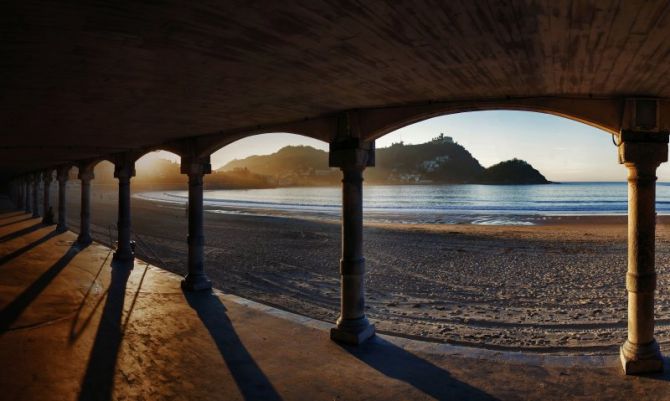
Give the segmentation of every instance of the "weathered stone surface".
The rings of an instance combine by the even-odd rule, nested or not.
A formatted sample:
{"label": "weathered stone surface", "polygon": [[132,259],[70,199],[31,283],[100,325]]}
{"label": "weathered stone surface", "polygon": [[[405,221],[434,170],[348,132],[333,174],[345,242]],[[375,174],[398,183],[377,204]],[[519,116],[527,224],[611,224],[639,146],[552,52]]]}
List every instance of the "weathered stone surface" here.
{"label": "weathered stone surface", "polygon": [[[576,115],[585,113],[614,127],[621,105],[608,99],[639,94],[669,99],[670,77],[666,70],[670,31],[665,1],[611,1],[576,4],[567,0],[529,3],[525,1],[491,2],[468,1],[392,3],[343,3],[320,0],[287,4],[268,1],[242,6],[214,0],[131,3],[105,1],[68,7],[54,1],[4,1],[0,7],[2,28],[0,76],[6,77],[0,102],[3,142],[0,152],[0,175],[4,176],[143,146],[158,146],[172,140],[226,131],[229,140],[266,126],[294,122],[348,110],[384,107],[384,121],[396,114],[411,113],[401,121],[430,117],[445,109],[408,111],[397,107],[443,101],[463,101],[450,111],[504,106],[505,99],[515,99],[507,107]],[[298,132],[329,141],[329,131],[309,128]],[[368,120],[359,122],[365,136]]]}

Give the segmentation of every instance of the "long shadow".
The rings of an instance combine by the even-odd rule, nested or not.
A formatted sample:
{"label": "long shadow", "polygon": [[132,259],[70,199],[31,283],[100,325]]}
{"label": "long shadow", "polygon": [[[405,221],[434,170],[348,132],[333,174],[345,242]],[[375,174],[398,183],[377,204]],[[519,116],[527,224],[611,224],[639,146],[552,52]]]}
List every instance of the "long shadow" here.
{"label": "long shadow", "polygon": [[69,342],[71,343],[75,342],[83,332],[89,324],[93,316],[102,302],[106,297],[109,290],[109,287],[100,295],[94,306],[86,318],[84,319],[82,324],[78,326],[82,312],[86,304],[86,302],[106,264],[113,251],[110,249],[102,262],[82,299],[73,319],[70,327]]}
{"label": "long shadow", "polygon": [[25,221],[30,220],[33,218],[31,217],[26,217],[26,218],[18,220],[15,220],[11,222],[3,224],[0,224],[0,228],[1,228],[24,222]]}
{"label": "long shadow", "polygon": [[0,258],[0,266],[1,266],[23,254],[28,251],[38,246],[47,241],[55,236],[60,234],[54,230],[33,242],[26,245]]}
{"label": "long shadow", "polygon": [[659,381],[670,382],[670,357],[664,356],[663,358],[664,364],[664,368],[662,372],[651,374],[643,374],[639,376],[641,377]]}
{"label": "long shadow", "polygon": [[266,401],[281,400],[280,396],[276,391],[272,384],[262,371],[241,341],[227,315],[225,306],[221,302],[219,298],[209,291],[195,292],[183,292],[190,307],[195,310],[214,341],[220,353],[228,367],[237,385],[245,400],[262,400]]}
{"label": "long shadow", "polygon": [[0,237],[0,243],[3,243],[9,241],[37,230],[43,227],[42,223],[37,223],[35,224],[17,231],[15,231],[4,236]]}
{"label": "long shadow", "polygon": [[38,277],[35,281],[10,303],[0,311],[0,333],[7,331],[25,310],[44,290],[70,262],[79,252],[79,248],[71,247],[65,254],[48,269]]}
{"label": "long shadow", "polygon": [[453,378],[449,372],[377,336],[365,343],[356,347],[341,345],[341,347],[358,359],[387,376],[404,382],[414,387],[428,395],[440,400],[497,400],[493,396],[477,388]]}
{"label": "long shadow", "polygon": [[123,338],[122,319],[127,284],[131,269],[113,268],[111,272],[111,279],[95,339],[89,358],[78,401],[89,401],[93,400],[100,401],[111,400],[114,383],[114,378],[120,346]]}
{"label": "long shadow", "polygon": [[9,218],[20,215],[25,214],[27,214],[28,213],[22,210],[17,210],[19,211],[8,212],[4,213],[0,212],[0,219],[4,219]]}

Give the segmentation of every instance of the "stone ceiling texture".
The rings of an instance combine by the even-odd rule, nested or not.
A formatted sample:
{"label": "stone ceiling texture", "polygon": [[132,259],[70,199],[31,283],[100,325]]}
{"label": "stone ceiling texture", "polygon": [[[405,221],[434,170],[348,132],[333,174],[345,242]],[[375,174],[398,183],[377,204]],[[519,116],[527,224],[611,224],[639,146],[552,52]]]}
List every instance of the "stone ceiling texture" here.
{"label": "stone ceiling texture", "polygon": [[163,143],[174,139],[311,118],[343,110],[432,101],[469,100],[541,96],[584,96],[613,97],[637,94],[670,98],[670,1],[482,1],[478,0],[448,1],[259,1],[167,0],[135,1],[103,0],[82,2],[19,0],[0,3],[0,176],[6,177],[39,168],[111,152]]}

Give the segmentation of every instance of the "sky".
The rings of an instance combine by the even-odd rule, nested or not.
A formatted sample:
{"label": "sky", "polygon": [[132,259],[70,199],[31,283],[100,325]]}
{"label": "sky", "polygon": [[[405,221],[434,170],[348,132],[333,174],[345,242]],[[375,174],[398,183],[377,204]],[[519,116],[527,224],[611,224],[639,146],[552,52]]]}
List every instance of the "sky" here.
{"label": "sky", "polygon": [[[483,166],[487,167],[502,161],[517,158],[527,161],[550,180],[559,182],[580,181],[625,181],[627,172],[623,165],[618,164],[616,148],[609,133],[576,121],[543,113],[518,111],[477,111],[437,117],[408,126],[387,134],[376,141],[376,148],[387,147],[393,143],[402,141],[406,144],[416,144],[426,142],[443,133],[465,147]],[[234,159],[238,159],[257,154],[269,154],[289,145],[307,145],[326,150],[328,143],[297,135],[281,133],[272,133],[245,138],[229,145],[214,153],[211,158],[213,170]],[[657,170],[659,181],[670,181],[670,164],[666,163]],[[150,158],[163,157],[178,160],[177,156],[164,152],[156,152],[145,157]]]}

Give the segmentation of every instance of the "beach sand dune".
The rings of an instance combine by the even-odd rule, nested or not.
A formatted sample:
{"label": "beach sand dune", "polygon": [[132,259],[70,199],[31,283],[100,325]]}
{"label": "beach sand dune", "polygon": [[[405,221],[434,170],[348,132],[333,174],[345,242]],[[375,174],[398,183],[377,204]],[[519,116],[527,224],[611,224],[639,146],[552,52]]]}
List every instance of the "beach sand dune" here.
{"label": "beach sand dune", "polygon": [[[626,259],[626,217],[551,218],[539,226],[418,225],[381,224],[365,226],[365,253],[367,261],[367,312],[379,331],[428,340],[499,349],[568,353],[613,353],[625,339],[627,311],[625,283]],[[340,225],[336,222],[279,217],[226,214],[207,212],[206,217],[206,269],[215,286],[227,292],[325,321],[336,321],[339,305],[339,272]],[[138,243],[138,256],[173,272],[185,275],[187,220],[182,206],[156,203],[133,198],[133,230]],[[658,224],[657,269],[659,275],[656,307],[657,339],[664,347],[670,343],[670,298],[668,294],[670,255],[670,232],[662,219]],[[107,243],[115,239],[116,202],[113,194],[93,195],[93,235],[98,242]],[[78,204],[70,205],[69,225],[75,228],[78,223]],[[74,190],[70,199],[77,198]]]}

